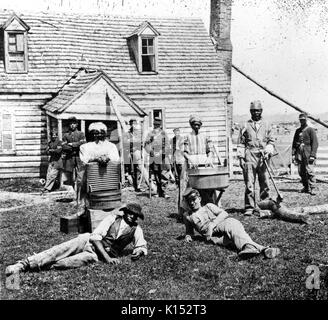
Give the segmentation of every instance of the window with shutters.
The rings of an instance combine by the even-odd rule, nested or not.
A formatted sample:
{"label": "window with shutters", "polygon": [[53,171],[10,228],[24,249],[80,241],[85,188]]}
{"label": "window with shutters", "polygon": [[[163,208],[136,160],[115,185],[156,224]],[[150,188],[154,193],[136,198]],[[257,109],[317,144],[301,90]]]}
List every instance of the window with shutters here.
{"label": "window with shutters", "polygon": [[26,36],[26,32],[5,32],[5,40],[6,46],[5,44],[6,73],[27,73],[27,51]]}
{"label": "window with shutters", "polygon": [[0,111],[0,154],[13,153],[14,153],[15,149],[15,144],[14,129],[13,122],[14,124],[13,114],[9,112],[5,111]]}

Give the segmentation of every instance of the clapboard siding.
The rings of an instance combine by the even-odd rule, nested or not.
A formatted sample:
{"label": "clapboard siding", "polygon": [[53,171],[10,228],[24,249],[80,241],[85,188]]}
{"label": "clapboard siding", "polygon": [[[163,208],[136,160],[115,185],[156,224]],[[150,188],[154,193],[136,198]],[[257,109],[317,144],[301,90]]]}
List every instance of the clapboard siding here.
{"label": "clapboard siding", "polygon": [[46,143],[46,117],[44,112],[41,108],[48,100],[51,95],[23,95],[21,99],[16,95],[0,95],[0,110],[9,110],[14,116],[14,133],[15,147],[13,155],[0,155],[0,178],[28,177],[36,177],[40,176],[41,168],[46,166],[47,158],[44,154]]}
{"label": "clapboard siding", "polygon": [[215,94],[187,95],[159,95],[155,97],[154,95],[143,96],[133,95],[134,101],[148,113],[152,110],[157,109],[163,109],[164,115],[165,130],[171,139],[173,136],[173,130],[175,127],[179,127],[182,135],[189,133],[191,129],[189,123],[190,114],[196,114],[201,117],[203,124],[201,131],[204,132],[211,137],[221,156],[225,157],[227,147],[226,143],[227,135],[226,108],[226,95],[222,94]]}

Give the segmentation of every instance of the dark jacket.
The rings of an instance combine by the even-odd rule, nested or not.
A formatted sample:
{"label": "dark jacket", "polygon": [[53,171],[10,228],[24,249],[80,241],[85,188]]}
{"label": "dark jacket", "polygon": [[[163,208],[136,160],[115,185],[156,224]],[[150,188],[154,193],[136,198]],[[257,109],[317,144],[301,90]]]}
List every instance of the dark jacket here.
{"label": "dark jacket", "polygon": [[50,155],[49,163],[52,163],[55,168],[62,168],[62,166],[63,166],[61,157],[62,153],[62,141],[57,138],[55,141],[49,141],[46,150],[47,154]]}
{"label": "dark jacket", "polygon": [[[318,146],[318,141],[317,136],[315,130],[311,127],[307,126],[303,128],[301,127],[300,127],[296,130],[294,136],[292,146],[292,155],[295,156],[299,155],[300,156],[305,156],[307,160],[311,157],[317,158],[316,157]],[[304,149],[304,154],[303,152]]]}

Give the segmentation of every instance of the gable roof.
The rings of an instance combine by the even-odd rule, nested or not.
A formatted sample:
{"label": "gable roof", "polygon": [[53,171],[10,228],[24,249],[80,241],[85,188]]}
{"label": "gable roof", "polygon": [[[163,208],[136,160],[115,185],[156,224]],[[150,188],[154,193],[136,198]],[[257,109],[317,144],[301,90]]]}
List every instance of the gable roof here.
{"label": "gable roof", "polygon": [[6,30],[11,23],[15,20],[27,31],[31,28],[21,19],[14,13],[6,20],[1,27],[4,30]]}
{"label": "gable roof", "polygon": [[[28,50],[29,72],[25,74],[6,74],[4,68],[4,61],[0,58],[0,92],[11,93],[56,93],[81,67],[102,70],[110,75],[111,79],[127,94],[174,93],[207,93],[226,92],[230,91],[230,84],[220,63],[218,56],[203,24],[200,19],[170,18],[148,18],[152,25],[160,34],[158,38],[158,75],[140,75],[130,54],[126,38],[144,22],[146,18],[128,17],[113,17],[102,15],[85,15],[38,13],[27,13],[18,15],[30,28],[28,34]],[[0,25],[9,19],[11,14],[7,11],[0,11]],[[3,50],[3,44],[0,39],[0,57]]]}
{"label": "gable roof", "polygon": [[141,25],[136,28],[127,38],[129,38],[136,35],[139,36],[147,27],[151,29],[156,36],[159,36],[160,34],[148,21],[144,21]]}
{"label": "gable roof", "polygon": [[64,86],[60,89],[55,97],[42,107],[44,109],[51,112],[56,113],[61,113],[65,111],[71,104],[91,87],[95,83],[101,78],[103,78],[119,95],[129,106],[133,108],[136,113],[140,116],[145,116],[146,114],[143,110],[122,91],[108,76],[107,74],[100,70],[89,70],[81,68],[77,73],[70,78]]}

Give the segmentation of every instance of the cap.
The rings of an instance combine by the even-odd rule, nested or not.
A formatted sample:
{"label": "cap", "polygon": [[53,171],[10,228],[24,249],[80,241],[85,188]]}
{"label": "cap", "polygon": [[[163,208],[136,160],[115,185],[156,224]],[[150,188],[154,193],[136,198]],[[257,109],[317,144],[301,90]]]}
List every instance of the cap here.
{"label": "cap", "polygon": [[105,124],[101,122],[94,122],[90,124],[88,128],[88,131],[91,132],[92,130],[96,130],[100,131],[102,130],[107,131],[107,128]]}
{"label": "cap", "polygon": [[304,113],[300,113],[299,115],[299,119],[307,119],[307,115]]}
{"label": "cap", "polygon": [[202,121],[200,117],[196,115],[190,115],[189,123],[191,124],[194,123],[200,123],[200,125],[202,125]]}
{"label": "cap", "polygon": [[68,118],[70,124],[71,123],[78,123],[78,119],[77,121],[76,117],[73,116],[73,117]]}
{"label": "cap", "polygon": [[122,211],[126,211],[130,212],[134,214],[143,220],[144,220],[144,214],[143,214],[141,206],[137,203],[136,203],[130,202],[132,203],[127,203],[125,206],[118,210]]}
{"label": "cap", "polygon": [[253,101],[250,104],[250,110],[262,110],[262,106],[261,101],[257,100]]}
{"label": "cap", "polygon": [[183,194],[183,197],[187,198],[189,196],[194,194],[195,195],[200,196],[200,195],[199,191],[190,187],[188,187]]}

